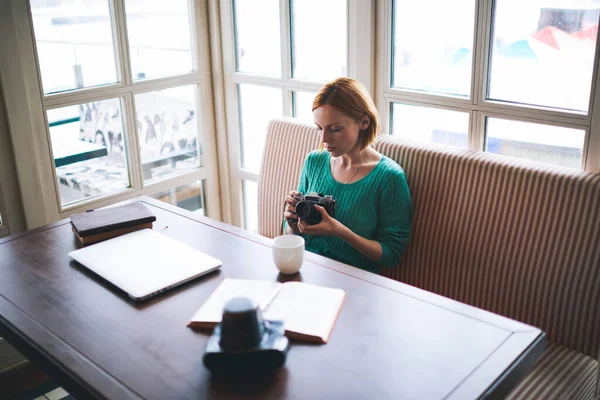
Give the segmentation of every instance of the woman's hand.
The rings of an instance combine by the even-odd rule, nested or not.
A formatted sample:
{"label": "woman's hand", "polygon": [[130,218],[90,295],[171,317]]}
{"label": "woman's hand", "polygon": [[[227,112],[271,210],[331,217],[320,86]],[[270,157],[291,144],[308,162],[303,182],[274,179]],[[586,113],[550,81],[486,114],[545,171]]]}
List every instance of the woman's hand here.
{"label": "woman's hand", "polygon": [[284,216],[292,233],[297,234],[301,232],[298,229],[298,216],[296,215],[296,211],[295,207],[298,201],[293,196],[299,195],[300,193],[296,191],[290,191],[288,195],[285,200],[286,205],[284,212]]}
{"label": "woman's hand", "polygon": [[307,224],[301,220],[298,224],[298,228],[301,233],[323,236],[340,236],[341,232],[345,226],[341,223],[335,219],[330,216],[324,208],[318,205],[314,205],[315,209],[321,214],[322,220],[318,224],[312,225]]}
{"label": "woman's hand", "polygon": [[298,216],[296,215],[296,211],[295,207],[298,202],[293,196],[296,196],[300,194],[299,192],[295,191],[290,191],[288,195],[285,200],[286,206],[284,212],[284,216],[288,221],[288,223],[290,219],[295,220],[294,222],[298,223]]}

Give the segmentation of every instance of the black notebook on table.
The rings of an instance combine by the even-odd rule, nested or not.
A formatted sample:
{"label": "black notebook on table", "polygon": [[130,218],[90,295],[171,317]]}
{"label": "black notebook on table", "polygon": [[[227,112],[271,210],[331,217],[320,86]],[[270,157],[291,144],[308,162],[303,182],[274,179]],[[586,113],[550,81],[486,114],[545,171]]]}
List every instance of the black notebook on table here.
{"label": "black notebook on table", "polygon": [[126,205],[104,209],[87,211],[83,213],[75,214],[70,217],[73,231],[82,244],[89,244],[145,228],[152,228],[152,224],[156,219],[155,215],[144,205],[139,202],[134,202]]}

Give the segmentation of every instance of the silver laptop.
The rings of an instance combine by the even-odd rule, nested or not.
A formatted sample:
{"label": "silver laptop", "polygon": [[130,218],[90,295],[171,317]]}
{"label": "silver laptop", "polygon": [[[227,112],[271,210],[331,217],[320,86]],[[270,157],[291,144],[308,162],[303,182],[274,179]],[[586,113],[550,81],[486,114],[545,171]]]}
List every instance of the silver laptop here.
{"label": "silver laptop", "polygon": [[83,248],[69,253],[69,257],[86,267],[124,291],[134,300],[144,300],[152,296],[218,269],[222,265],[221,261],[150,229],[143,229]]}

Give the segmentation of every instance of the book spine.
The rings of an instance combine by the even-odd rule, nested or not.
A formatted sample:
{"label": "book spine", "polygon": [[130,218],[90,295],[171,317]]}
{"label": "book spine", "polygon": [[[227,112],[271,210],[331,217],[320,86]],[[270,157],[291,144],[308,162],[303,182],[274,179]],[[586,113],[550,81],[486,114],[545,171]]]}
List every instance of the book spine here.
{"label": "book spine", "polygon": [[152,223],[157,220],[155,216],[150,216],[148,217],[134,221],[129,221],[103,226],[98,228],[90,229],[78,232],[80,236],[84,237],[88,237],[92,235],[104,233],[105,232],[114,231],[131,227],[139,226],[139,225]]}
{"label": "book spine", "polygon": [[75,235],[83,245],[87,245],[109,239],[129,233],[139,230],[147,228],[152,229],[152,223],[143,224],[106,232],[99,233],[94,235],[82,236],[74,230]]}

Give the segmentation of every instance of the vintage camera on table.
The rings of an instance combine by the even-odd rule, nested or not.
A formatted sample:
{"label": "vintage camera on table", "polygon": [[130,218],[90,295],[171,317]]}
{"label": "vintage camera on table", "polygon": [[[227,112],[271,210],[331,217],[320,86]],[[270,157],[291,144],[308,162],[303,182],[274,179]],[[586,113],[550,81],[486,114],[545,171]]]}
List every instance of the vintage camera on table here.
{"label": "vintage camera on table", "polygon": [[296,205],[296,213],[299,218],[309,225],[314,225],[319,223],[322,219],[320,212],[313,206],[317,205],[322,206],[331,217],[335,217],[336,200],[330,195],[325,195],[313,192],[306,195],[301,194],[293,197],[299,201]]}

